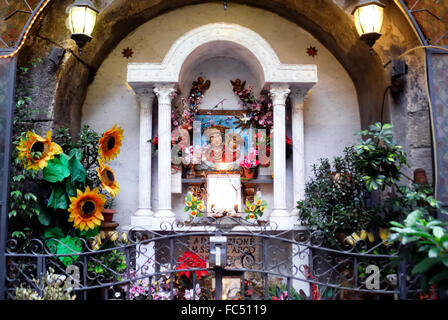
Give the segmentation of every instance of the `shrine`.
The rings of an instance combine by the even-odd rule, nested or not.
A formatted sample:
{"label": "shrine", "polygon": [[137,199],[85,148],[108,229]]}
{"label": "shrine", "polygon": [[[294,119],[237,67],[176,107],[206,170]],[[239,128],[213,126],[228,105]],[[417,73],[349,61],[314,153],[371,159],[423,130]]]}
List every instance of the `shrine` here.
{"label": "shrine", "polygon": [[[279,227],[288,228],[293,224],[292,218],[295,214],[294,210],[286,205],[287,189],[293,189],[295,202],[299,200],[304,191],[304,154],[303,107],[307,93],[317,81],[317,65],[290,65],[281,63],[271,46],[261,37],[250,29],[234,24],[219,23],[202,26],[187,33],[177,40],[166,55],[162,63],[129,63],[127,73],[127,81],[136,94],[140,105],[139,207],[132,217],[131,225],[157,228],[160,222],[184,218],[178,212],[179,206],[172,203],[172,195],[175,182],[187,184],[189,190],[206,202],[207,211],[211,212],[214,206],[221,207],[223,201],[231,204],[226,210],[241,213],[242,198],[241,187],[253,197],[254,189],[261,190],[261,184],[273,185],[270,208],[270,222],[275,222]],[[253,75],[255,80],[254,87],[267,90],[272,102],[274,135],[278,135],[271,148],[274,159],[271,166],[272,174],[254,179],[241,183],[239,165],[233,169],[236,173],[230,174],[232,167],[222,170],[221,153],[217,165],[211,167],[213,174],[208,174],[207,170],[202,170],[203,176],[177,180],[166,178],[175,175],[171,165],[171,123],[172,102],[175,90],[187,87],[197,64],[214,57],[229,58],[245,64]],[[151,145],[147,142],[152,139],[152,113],[154,97],[157,101],[158,115],[157,123],[158,137],[158,162],[157,175],[159,206],[155,211],[151,203]],[[293,184],[287,188],[286,175],[286,100],[289,95],[292,103],[293,138],[295,142],[292,156],[297,167],[294,171]],[[230,110],[218,105],[216,109],[201,113],[209,116],[208,123],[225,123],[218,113],[230,123],[236,119],[240,110]],[[210,145],[220,148],[225,134],[214,126],[215,135],[209,135]],[[222,127],[231,133],[237,133],[246,145],[239,149],[240,154],[248,153],[250,140],[246,131],[242,138],[242,130],[230,132],[229,127]],[[203,146],[200,141],[192,148]],[[206,157],[205,164],[212,160]],[[200,123],[199,130],[205,125]],[[203,116],[203,122],[208,121]]]}

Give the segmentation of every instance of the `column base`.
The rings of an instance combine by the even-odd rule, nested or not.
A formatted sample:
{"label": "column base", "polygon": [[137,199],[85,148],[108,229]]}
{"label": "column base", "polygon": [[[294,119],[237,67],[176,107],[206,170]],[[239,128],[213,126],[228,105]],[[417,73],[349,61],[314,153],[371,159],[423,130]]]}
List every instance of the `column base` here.
{"label": "column base", "polygon": [[273,217],[291,217],[290,212],[289,212],[285,209],[273,209],[270,216]]}
{"label": "column base", "polygon": [[131,216],[131,225],[134,226],[139,226],[150,227],[152,224],[153,218],[152,216],[144,215],[139,215],[133,214],[135,215]]}
{"label": "column base", "polygon": [[293,217],[290,216],[288,212],[288,215],[280,216],[274,216],[271,214],[270,218],[270,222],[276,225],[276,229],[277,228],[280,230],[284,230],[293,229],[294,225]]}
{"label": "column base", "polygon": [[175,213],[170,210],[172,209],[159,209],[154,215],[154,217],[161,218],[175,218]]}
{"label": "column base", "polygon": [[134,214],[134,216],[153,216],[154,214],[154,212],[149,208],[139,208]]}

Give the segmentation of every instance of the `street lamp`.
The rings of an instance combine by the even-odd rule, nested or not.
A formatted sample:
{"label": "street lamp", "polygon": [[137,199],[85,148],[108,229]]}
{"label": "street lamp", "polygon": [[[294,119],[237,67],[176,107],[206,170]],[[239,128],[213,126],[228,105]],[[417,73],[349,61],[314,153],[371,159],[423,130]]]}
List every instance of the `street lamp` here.
{"label": "street lamp", "polygon": [[75,2],[67,8],[67,12],[69,15],[69,28],[72,34],[71,38],[77,43],[80,54],[84,45],[92,39],[92,34],[96,21],[97,16],[99,11],[90,0],[75,0]]}
{"label": "street lamp", "polygon": [[380,32],[383,22],[383,12],[385,5],[377,0],[361,0],[358,4],[353,11],[354,19],[356,28],[360,36],[360,39],[364,41],[371,49],[377,39],[381,36]]}

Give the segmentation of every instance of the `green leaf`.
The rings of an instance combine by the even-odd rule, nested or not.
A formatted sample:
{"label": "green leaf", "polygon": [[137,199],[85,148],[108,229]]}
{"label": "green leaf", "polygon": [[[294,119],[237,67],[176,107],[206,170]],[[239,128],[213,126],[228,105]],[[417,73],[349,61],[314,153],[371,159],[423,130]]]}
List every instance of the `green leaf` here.
{"label": "green leaf", "polygon": [[428,257],[424,259],[416,265],[414,267],[412,270],[412,275],[418,274],[419,273],[423,273],[439,262],[439,260],[434,258],[430,258]]}
{"label": "green leaf", "polygon": [[444,229],[438,226],[434,227],[433,226],[432,230],[435,237],[439,239],[443,237],[445,233]]}
{"label": "green leaf", "polygon": [[441,260],[443,264],[447,267],[448,267],[448,255],[446,255],[442,257]]}
{"label": "green leaf", "polygon": [[85,183],[86,175],[86,171],[80,160],[81,159],[77,157],[82,157],[76,149],[73,149],[71,153],[70,152],[71,156],[69,160],[69,167],[71,174],[71,181],[73,185],[76,181],[77,182],[84,184]]}
{"label": "green leaf", "polygon": [[76,254],[82,252],[82,247],[80,242],[79,244],[79,238],[75,237],[68,236],[64,238],[60,238],[58,242],[53,240],[56,245],[56,255],[62,255],[71,254],[68,256],[59,256],[59,259],[67,266],[71,265],[75,261],[78,259],[79,255],[71,255],[72,254]]}
{"label": "green leaf", "polygon": [[49,226],[53,216],[52,214],[38,203],[37,205],[36,205],[39,211],[38,220],[41,224],[45,226]]}
{"label": "green leaf", "polygon": [[55,183],[61,181],[70,175],[69,165],[67,157],[65,154],[60,154],[59,158],[55,158],[49,161],[47,167],[44,168],[43,172],[43,176],[45,180],[51,183]]}
{"label": "green leaf", "polygon": [[437,258],[439,254],[440,251],[441,250],[435,247],[432,247],[428,252],[428,257],[431,258]]}
{"label": "green leaf", "polygon": [[65,189],[66,193],[69,198],[72,197],[76,197],[77,195],[77,191],[76,187],[72,184],[71,179],[67,179],[66,182]]}
{"label": "green leaf", "polygon": [[61,228],[56,226],[57,227],[48,228],[50,229],[45,230],[44,235],[43,234],[44,239],[49,239],[53,238],[56,239],[61,238],[65,235],[64,234]]}
{"label": "green leaf", "polygon": [[97,227],[97,228],[85,230],[80,232],[80,235],[83,236],[88,239],[95,237],[99,232],[99,227]]}
{"label": "green leaf", "polygon": [[64,210],[68,209],[68,200],[65,191],[61,186],[57,185],[56,186],[52,185],[51,184],[51,188],[52,192],[48,201],[47,206],[55,210],[59,209],[63,209]]}
{"label": "green leaf", "polygon": [[429,280],[429,284],[435,284],[439,282],[444,280],[448,280],[448,270],[444,270],[433,277]]}

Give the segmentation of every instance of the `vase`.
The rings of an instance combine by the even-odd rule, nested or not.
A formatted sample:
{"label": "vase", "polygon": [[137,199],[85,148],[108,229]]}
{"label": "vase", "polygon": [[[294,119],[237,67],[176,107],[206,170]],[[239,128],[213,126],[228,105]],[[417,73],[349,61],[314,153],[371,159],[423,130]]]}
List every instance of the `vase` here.
{"label": "vase", "polygon": [[116,210],[114,209],[103,209],[103,211],[102,213],[104,218],[104,222],[108,222],[109,223],[113,221],[113,217],[116,212]]}
{"label": "vase", "polygon": [[243,178],[248,179],[253,179],[255,174],[255,172],[254,168],[243,168]]}

